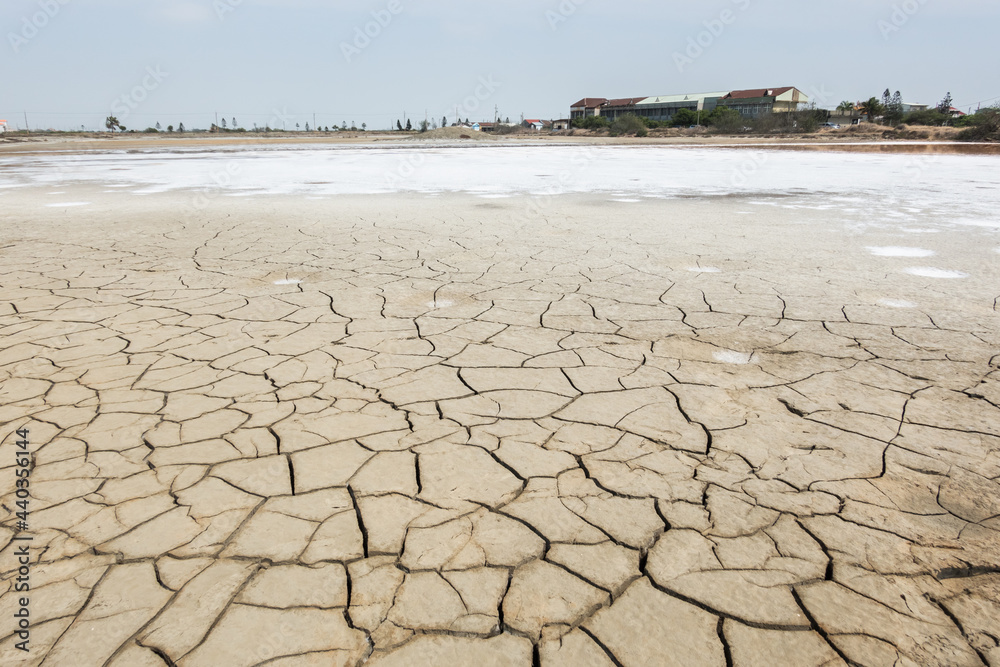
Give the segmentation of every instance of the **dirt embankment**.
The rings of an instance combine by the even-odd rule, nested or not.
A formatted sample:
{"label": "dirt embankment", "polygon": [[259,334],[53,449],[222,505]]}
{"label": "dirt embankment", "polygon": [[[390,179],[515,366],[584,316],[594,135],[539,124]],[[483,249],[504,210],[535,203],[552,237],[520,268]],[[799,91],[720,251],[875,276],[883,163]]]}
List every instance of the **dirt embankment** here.
{"label": "dirt embankment", "polygon": [[[458,144],[582,145],[745,146],[836,148],[841,147],[845,150],[865,150],[865,143],[880,150],[906,149],[915,141],[950,149],[959,141],[960,128],[944,127],[906,126],[896,129],[873,124],[840,128],[824,128],[812,133],[746,133],[727,135],[714,133],[708,128],[666,128],[650,130],[648,137],[610,137],[606,131],[574,130],[554,133],[525,130],[509,134],[498,135],[457,127],[441,128],[424,132],[383,131],[322,133],[288,132],[216,134],[208,133],[123,134],[54,132],[32,133],[9,133],[0,136],[0,153],[103,150],[135,150],[283,145],[350,145],[395,144],[414,142],[446,142]],[[983,150],[982,143],[968,144],[968,149]]]}

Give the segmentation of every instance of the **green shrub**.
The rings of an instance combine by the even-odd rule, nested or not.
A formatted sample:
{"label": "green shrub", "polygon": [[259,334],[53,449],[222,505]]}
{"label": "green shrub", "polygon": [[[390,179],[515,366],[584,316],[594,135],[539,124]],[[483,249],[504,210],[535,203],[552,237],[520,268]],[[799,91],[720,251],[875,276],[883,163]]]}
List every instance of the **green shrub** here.
{"label": "green shrub", "polygon": [[639,117],[632,115],[625,115],[618,118],[611,124],[610,131],[611,136],[633,135],[639,137],[644,137],[648,135],[646,126]]}
{"label": "green shrub", "polygon": [[929,109],[922,111],[917,111],[904,115],[902,122],[908,125],[941,126],[951,122],[951,116],[940,112],[935,109]]}
{"label": "green shrub", "polygon": [[605,129],[610,126],[610,122],[606,117],[600,116],[588,116],[588,117],[573,120],[573,126],[580,129],[595,130]]}
{"label": "green shrub", "polygon": [[1000,141],[1000,109],[996,108],[981,109],[976,114],[964,117],[968,125],[967,129],[963,130],[958,136],[959,140],[972,141]]}
{"label": "green shrub", "polygon": [[680,109],[671,117],[671,123],[673,127],[687,127],[698,124],[699,118],[699,114],[696,112],[689,109]]}
{"label": "green shrub", "polygon": [[712,127],[714,131],[729,134],[741,132],[746,123],[740,113],[733,109],[727,107],[719,106],[714,109],[704,120],[704,124]]}

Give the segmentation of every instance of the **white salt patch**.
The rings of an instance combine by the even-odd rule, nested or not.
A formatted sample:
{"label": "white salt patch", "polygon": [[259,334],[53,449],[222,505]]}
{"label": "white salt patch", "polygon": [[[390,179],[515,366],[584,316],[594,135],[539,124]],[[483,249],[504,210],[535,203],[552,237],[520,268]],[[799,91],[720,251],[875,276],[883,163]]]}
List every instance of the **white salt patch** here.
{"label": "white salt patch", "polygon": [[713,353],[714,359],[719,362],[737,365],[745,365],[749,364],[752,358],[753,354],[729,350],[720,350]]}
{"label": "white salt patch", "polygon": [[956,224],[965,226],[982,227],[1000,229],[1000,221],[983,220],[964,218],[949,220]]}
{"label": "white salt patch", "polygon": [[905,300],[883,299],[878,301],[878,304],[889,308],[908,309],[916,308],[917,304]]}
{"label": "white salt patch", "polygon": [[623,203],[638,203],[642,200],[631,198],[613,198],[608,201]]}
{"label": "white salt patch", "polygon": [[915,267],[906,269],[906,273],[916,276],[943,279],[959,279],[968,277],[968,274],[956,271],[952,271],[930,267]]}
{"label": "white salt patch", "polygon": [[943,230],[936,229],[920,228],[901,228],[901,231],[906,233],[921,234],[928,234],[939,233]]}
{"label": "white salt patch", "polygon": [[935,255],[935,252],[919,248],[889,246],[891,247],[869,247],[867,248],[873,255],[883,257],[908,257],[912,258],[923,257],[930,257]]}
{"label": "white salt patch", "polygon": [[689,267],[686,269],[690,272],[699,273],[721,273],[721,269],[713,267]]}
{"label": "white salt patch", "polygon": [[46,193],[51,196],[54,195],[61,195],[66,193],[61,191],[59,192],[52,192]]}
{"label": "white salt patch", "polygon": [[275,285],[285,286],[286,285],[297,285],[302,283],[302,280],[294,279],[286,279],[280,280],[274,282]]}
{"label": "white salt patch", "polygon": [[66,202],[64,203],[54,203],[44,205],[47,207],[73,207],[90,205],[90,202]]}
{"label": "white salt patch", "polygon": [[501,193],[488,193],[487,194],[483,194],[477,195],[481,198],[488,199],[501,199],[508,198],[512,195]]}
{"label": "white salt patch", "polygon": [[454,305],[454,302],[447,300],[440,300],[433,302],[429,302],[427,305],[428,308],[446,308]]}

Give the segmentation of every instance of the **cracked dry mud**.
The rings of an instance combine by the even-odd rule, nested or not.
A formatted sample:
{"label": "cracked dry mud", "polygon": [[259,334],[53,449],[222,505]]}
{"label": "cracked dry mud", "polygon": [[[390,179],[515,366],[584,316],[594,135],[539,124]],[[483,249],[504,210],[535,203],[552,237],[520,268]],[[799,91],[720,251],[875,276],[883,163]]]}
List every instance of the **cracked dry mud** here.
{"label": "cracked dry mud", "polygon": [[[33,651],[25,658],[6,629],[0,650],[2,664],[146,666],[279,665],[634,667],[664,665],[1000,665],[1000,328],[995,257],[982,260],[968,281],[939,281],[905,275],[900,259],[872,258],[862,247],[893,240],[884,228],[848,232],[836,212],[762,206],[738,218],[739,199],[612,204],[597,197],[567,197],[537,216],[522,197],[486,201],[469,196],[216,199],[192,216],[184,193],[135,197],[94,191],[85,209],[40,208],[37,192],[6,193],[0,276],[0,409],[3,506],[13,507],[13,430],[28,426],[37,453],[33,476]],[[5,549],[0,617],[9,620],[16,603]],[[935,241],[970,254],[982,240],[971,230]],[[916,301],[914,310],[878,306],[886,296]],[[0,536],[9,549],[13,523],[6,520]]]}

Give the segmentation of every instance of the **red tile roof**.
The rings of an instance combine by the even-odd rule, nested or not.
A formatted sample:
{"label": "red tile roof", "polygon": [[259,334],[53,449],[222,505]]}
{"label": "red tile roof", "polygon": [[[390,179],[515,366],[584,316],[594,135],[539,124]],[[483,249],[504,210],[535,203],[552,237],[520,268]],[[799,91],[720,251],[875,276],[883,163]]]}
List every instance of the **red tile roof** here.
{"label": "red tile roof", "polygon": [[638,103],[647,98],[645,97],[636,97],[632,98],[623,98],[615,99],[608,101],[608,106],[612,107],[633,106]]}
{"label": "red tile roof", "polygon": [[585,98],[572,105],[573,108],[581,107],[590,108],[598,108],[609,101],[605,98]]}
{"label": "red tile roof", "polygon": [[783,87],[774,89],[757,89],[733,91],[726,95],[723,99],[745,99],[777,96],[794,89],[794,87]]}

